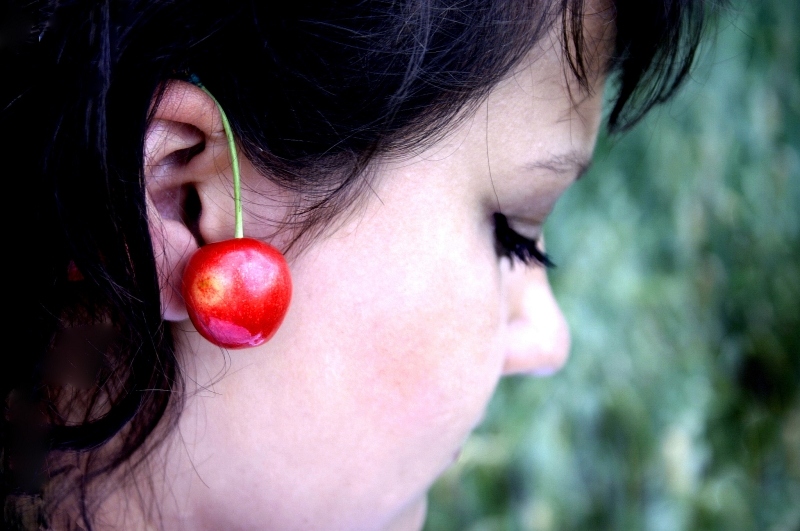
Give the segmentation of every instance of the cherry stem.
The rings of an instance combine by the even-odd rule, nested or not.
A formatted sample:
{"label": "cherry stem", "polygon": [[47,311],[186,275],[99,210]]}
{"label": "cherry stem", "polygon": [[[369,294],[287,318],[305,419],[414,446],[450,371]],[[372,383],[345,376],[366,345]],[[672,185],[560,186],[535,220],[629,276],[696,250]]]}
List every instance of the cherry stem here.
{"label": "cherry stem", "polygon": [[243,238],[243,221],[240,186],[240,175],[238,157],[234,136],[227,116],[219,102],[199,80],[196,76],[192,75],[189,80],[207,94],[215,103],[219,111],[227,141],[232,165],[234,191],[235,213],[235,229],[234,238]]}

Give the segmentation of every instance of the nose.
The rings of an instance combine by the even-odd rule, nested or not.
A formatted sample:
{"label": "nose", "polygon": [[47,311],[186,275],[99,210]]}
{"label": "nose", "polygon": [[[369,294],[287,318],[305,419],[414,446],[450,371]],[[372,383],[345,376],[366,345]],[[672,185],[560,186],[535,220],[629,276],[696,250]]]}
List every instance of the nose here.
{"label": "nose", "polygon": [[508,313],[506,351],[504,367],[504,375],[525,373],[540,376],[552,375],[564,365],[568,357],[570,346],[570,335],[566,320],[553,294],[544,267],[525,267],[515,265],[513,269],[507,271],[506,295],[509,306]]}

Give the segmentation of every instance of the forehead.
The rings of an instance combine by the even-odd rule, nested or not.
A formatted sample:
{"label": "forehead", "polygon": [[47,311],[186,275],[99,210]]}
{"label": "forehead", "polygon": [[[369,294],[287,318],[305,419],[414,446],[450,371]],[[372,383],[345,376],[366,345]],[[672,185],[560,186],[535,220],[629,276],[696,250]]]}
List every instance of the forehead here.
{"label": "forehead", "polygon": [[[483,206],[529,219],[543,219],[557,198],[577,176],[590,159],[600,122],[604,71],[597,66],[589,72],[588,90],[580,85],[570,70],[561,35],[561,25],[557,25],[534,46],[519,65],[495,87],[477,109],[473,108],[449,135],[416,155],[389,163],[388,168],[417,168],[404,173],[413,179],[417,188],[425,188],[430,180],[439,182],[438,192],[456,201],[460,197],[478,197]],[[587,46],[596,43],[587,59],[593,61],[592,65],[601,65],[611,44],[606,11],[597,16],[590,13],[585,17]]]}
{"label": "forehead", "polygon": [[421,157],[426,160],[447,158],[457,155],[479,171],[489,170],[494,177],[550,167],[556,171],[558,165],[573,168],[589,157],[599,128],[604,78],[603,64],[612,43],[607,11],[597,15],[590,13],[586,16],[586,34],[587,86],[581,86],[570,69],[559,24],[541,39],[514,70],[494,88],[484,102],[443,141],[432,147]]}
{"label": "forehead", "polygon": [[572,70],[568,54],[575,57],[577,53],[571,35],[565,35],[561,24],[557,23],[530,51],[517,68],[493,90],[485,107],[489,126],[500,134],[513,132],[517,134],[526,131],[541,138],[535,129],[545,127],[551,132],[555,129],[567,129],[576,143],[586,140],[582,135],[594,136],[594,131],[598,124],[596,115],[602,102],[602,91],[608,62],[614,43],[613,9],[607,0],[587,2],[586,12],[583,17],[583,45],[580,51],[581,62],[584,66],[585,83],[581,83]]}
{"label": "forehead", "polygon": [[596,74],[589,80],[588,89],[581,87],[570,71],[561,44],[553,38],[548,38],[547,42],[541,41],[514,73],[497,86],[482,107],[486,141],[489,152],[500,157],[524,158],[536,155],[556,157],[573,148],[578,149],[593,142],[598,128],[602,101],[602,75]]}
{"label": "forehead", "polygon": [[[438,141],[413,152],[389,154],[376,160],[374,185],[382,187],[396,180],[388,177],[399,172],[407,178],[396,182],[413,182],[413,189],[424,189],[433,181],[441,186],[436,192],[455,199],[477,191],[484,207],[504,210],[511,205],[507,198],[515,197],[514,203],[528,205],[527,211],[547,212],[555,200],[576,177],[591,157],[600,121],[605,60],[613,44],[613,23],[609,11],[598,8],[605,2],[587,2],[587,13],[584,17],[587,66],[593,66],[588,72],[588,87],[581,86],[570,69],[563,42],[561,24],[557,23],[529,52],[510,74],[498,83],[477,108],[473,107],[457,121],[453,129]],[[411,204],[419,204],[418,199],[409,199]],[[365,200],[376,195],[372,194],[365,194]],[[361,212],[361,207],[349,212]]]}

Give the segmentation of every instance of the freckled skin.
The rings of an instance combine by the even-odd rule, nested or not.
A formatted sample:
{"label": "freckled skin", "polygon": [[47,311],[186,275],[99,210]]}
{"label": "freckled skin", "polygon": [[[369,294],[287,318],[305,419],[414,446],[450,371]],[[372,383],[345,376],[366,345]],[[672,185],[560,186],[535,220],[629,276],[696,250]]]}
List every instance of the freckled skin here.
{"label": "freckled skin", "polygon": [[280,325],[287,311],[291,297],[291,281],[288,266],[280,252],[268,244],[249,238],[240,238],[213,243],[203,247],[194,254],[187,265],[184,275],[183,292],[190,318],[199,332],[212,343],[227,348],[241,348],[260,345],[272,337]]}

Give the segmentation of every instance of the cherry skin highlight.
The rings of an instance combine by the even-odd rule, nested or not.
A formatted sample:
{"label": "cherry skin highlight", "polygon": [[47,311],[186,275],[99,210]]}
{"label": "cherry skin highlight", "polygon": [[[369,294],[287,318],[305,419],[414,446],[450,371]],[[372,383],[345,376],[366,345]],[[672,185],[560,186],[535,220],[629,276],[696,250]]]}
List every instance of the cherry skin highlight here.
{"label": "cherry skin highlight", "polygon": [[251,238],[235,238],[203,246],[191,257],[184,272],[182,290],[189,316],[197,331],[209,341],[219,346],[233,349],[257,346],[269,340],[275,333],[284,319],[290,303],[292,290],[289,268],[282,254],[271,245]]}

